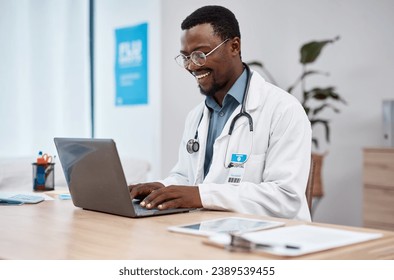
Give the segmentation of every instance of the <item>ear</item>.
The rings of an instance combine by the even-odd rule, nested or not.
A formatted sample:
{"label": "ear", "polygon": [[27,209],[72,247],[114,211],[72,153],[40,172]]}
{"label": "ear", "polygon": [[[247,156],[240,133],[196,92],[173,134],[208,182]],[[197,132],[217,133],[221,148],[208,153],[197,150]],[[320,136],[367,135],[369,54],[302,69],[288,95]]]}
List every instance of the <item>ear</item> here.
{"label": "ear", "polygon": [[239,56],[241,51],[241,41],[239,37],[234,37],[234,38],[230,40],[231,47],[231,51],[232,55],[237,56]]}

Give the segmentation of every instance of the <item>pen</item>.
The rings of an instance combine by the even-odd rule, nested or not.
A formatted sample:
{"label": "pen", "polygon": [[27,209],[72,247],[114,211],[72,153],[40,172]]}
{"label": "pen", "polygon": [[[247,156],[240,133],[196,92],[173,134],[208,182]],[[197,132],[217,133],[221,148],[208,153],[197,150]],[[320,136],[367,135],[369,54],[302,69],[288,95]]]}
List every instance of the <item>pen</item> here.
{"label": "pen", "polygon": [[270,248],[279,247],[283,247],[287,249],[301,250],[300,246],[295,245],[283,244],[277,244],[259,243],[253,243],[256,249],[261,248]]}
{"label": "pen", "polygon": [[291,244],[285,244],[263,243],[256,243],[249,240],[239,235],[234,234],[230,234],[231,239],[230,243],[226,248],[231,251],[244,251],[249,252],[255,250],[261,249],[276,248],[281,247],[287,249],[296,250],[300,250],[301,248],[300,246]]}

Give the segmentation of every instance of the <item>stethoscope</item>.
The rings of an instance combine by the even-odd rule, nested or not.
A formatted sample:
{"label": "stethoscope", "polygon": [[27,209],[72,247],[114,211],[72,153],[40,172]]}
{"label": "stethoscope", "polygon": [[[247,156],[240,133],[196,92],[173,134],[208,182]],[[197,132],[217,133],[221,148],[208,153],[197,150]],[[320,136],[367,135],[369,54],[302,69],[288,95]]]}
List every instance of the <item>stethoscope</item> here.
{"label": "stethoscope", "polygon": [[[253,120],[250,114],[245,110],[251,78],[252,74],[250,69],[248,65],[244,63],[243,64],[246,70],[247,76],[247,82],[244,91],[244,95],[240,112],[232,119],[229,130],[228,135],[231,136],[233,132],[235,125],[236,121],[242,117],[246,117],[248,119],[249,125],[249,131],[253,133]],[[195,153],[199,151],[200,146],[198,138],[198,129],[203,118],[204,114],[203,111],[202,114],[198,123],[195,134],[194,138],[189,140],[186,145],[186,150],[191,154]],[[232,167],[230,162],[230,164],[226,167]],[[227,150],[226,153],[227,155]]]}

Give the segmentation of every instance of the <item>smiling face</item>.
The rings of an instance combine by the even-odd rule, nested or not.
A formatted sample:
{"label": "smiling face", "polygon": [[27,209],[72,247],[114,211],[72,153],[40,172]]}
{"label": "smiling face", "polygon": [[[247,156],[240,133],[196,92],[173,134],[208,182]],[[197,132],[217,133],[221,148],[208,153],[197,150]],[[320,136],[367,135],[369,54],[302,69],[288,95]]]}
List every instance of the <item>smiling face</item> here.
{"label": "smiling face", "polygon": [[[240,56],[240,39],[236,37],[230,39],[218,48],[206,58],[206,63],[202,66],[197,66],[191,61],[186,69],[195,77],[202,94],[209,96],[213,96],[220,106],[225,95],[241,74],[243,70],[243,66]],[[194,51],[201,51],[206,54],[222,43],[227,38],[222,38],[214,33],[212,26],[209,23],[197,25],[189,29],[183,31],[181,39],[181,53],[188,56]]]}

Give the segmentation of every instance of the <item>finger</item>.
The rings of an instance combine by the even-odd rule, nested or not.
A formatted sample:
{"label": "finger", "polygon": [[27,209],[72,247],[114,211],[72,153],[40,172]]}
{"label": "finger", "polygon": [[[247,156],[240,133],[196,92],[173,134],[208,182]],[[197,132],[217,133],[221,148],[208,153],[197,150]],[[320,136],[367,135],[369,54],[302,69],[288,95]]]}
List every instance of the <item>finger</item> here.
{"label": "finger", "polygon": [[132,189],[142,184],[133,184],[135,185],[129,185],[128,187],[130,193]]}
{"label": "finger", "polygon": [[147,195],[141,203],[141,206],[143,206],[149,209],[153,208],[157,205],[153,202],[158,201],[158,197],[163,193],[166,191],[164,189],[160,189],[153,192],[153,191],[148,195]]}
{"label": "finger", "polygon": [[148,186],[141,184],[142,185],[138,185],[132,188],[130,192],[130,195],[132,199],[136,198],[137,199],[142,199],[144,198],[151,193],[151,188],[150,190],[149,186]]}
{"label": "finger", "polygon": [[165,188],[165,189],[156,190],[156,191],[147,196],[144,200],[144,204],[148,209],[155,208],[160,204],[169,200],[171,200],[179,197],[176,192],[175,192],[170,189]]}
{"label": "finger", "polygon": [[174,208],[181,208],[185,206],[182,206],[182,199],[178,198],[170,200],[169,200],[162,203],[157,206],[158,209],[160,210],[164,210]]}

